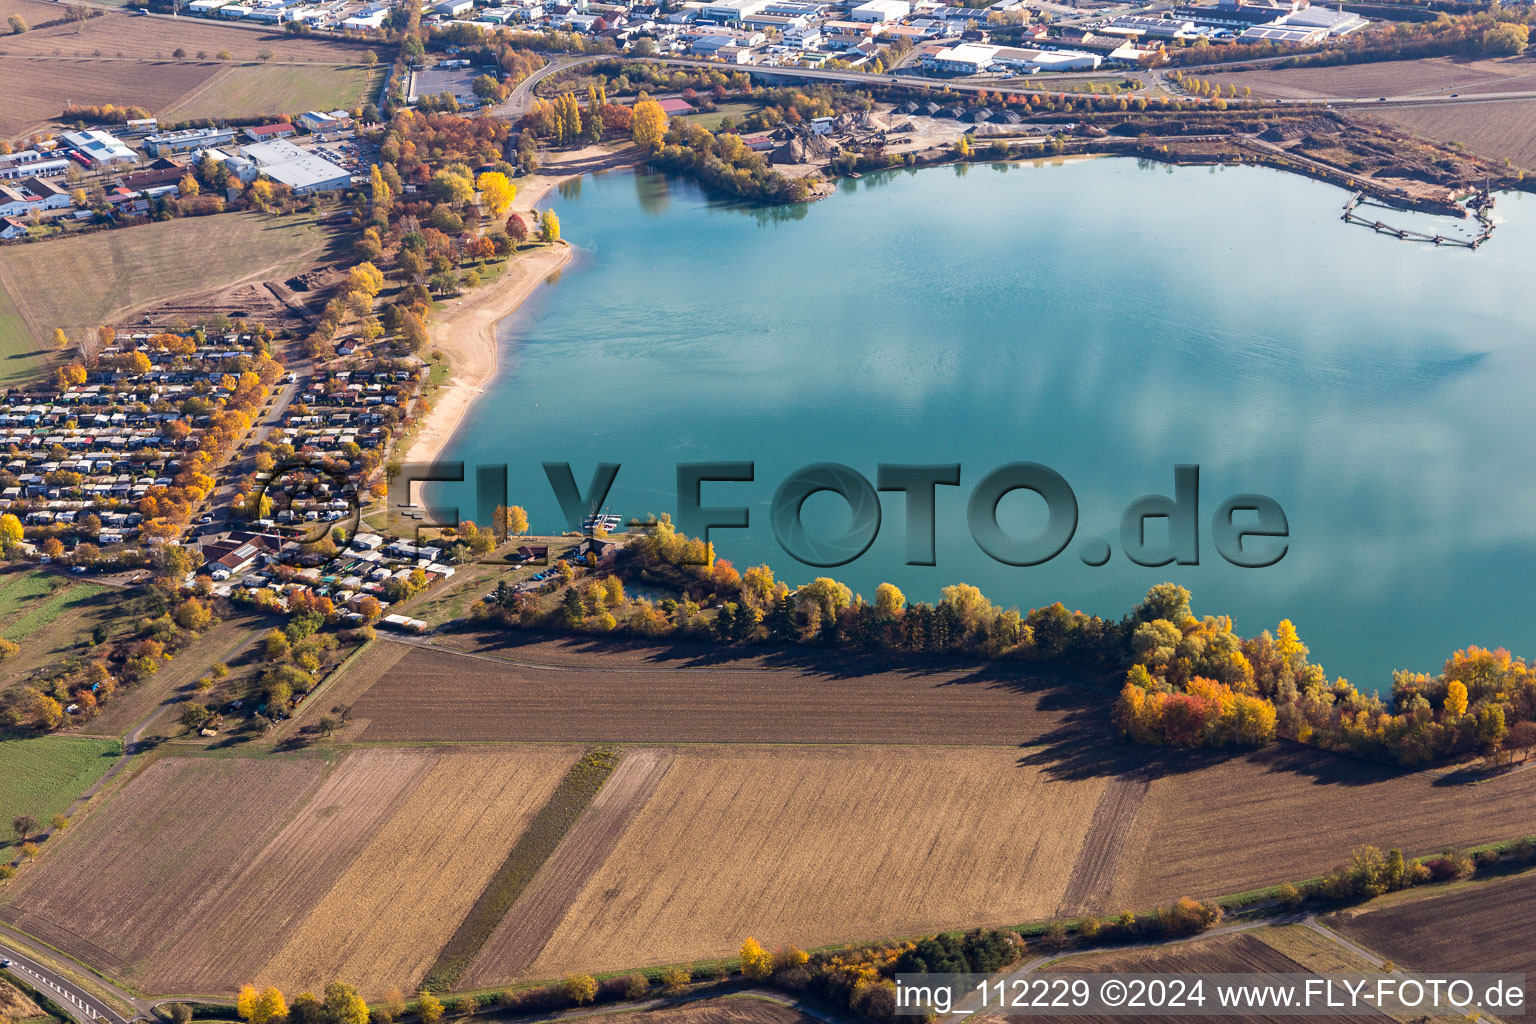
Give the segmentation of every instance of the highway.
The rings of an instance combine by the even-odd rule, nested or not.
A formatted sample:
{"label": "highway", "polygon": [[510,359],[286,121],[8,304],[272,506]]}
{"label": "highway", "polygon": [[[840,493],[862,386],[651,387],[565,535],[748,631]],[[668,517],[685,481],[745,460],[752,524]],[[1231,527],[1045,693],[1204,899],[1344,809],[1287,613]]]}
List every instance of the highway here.
{"label": "highway", "polygon": [[81,1024],[95,1024],[99,1021],[106,1021],[110,1024],[128,1024],[128,1020],[102,1001],[72,982],[16,950],[13,945],[0,945],[0,957],[12,961],[6,970],[26,985],[44,994]]}
{"label": "highway", "polygon": [[[531,104],[536,83],[567,68],[600,60],[622,60],[748,73],[755,77],[808,81],[825,81],[866,86],[902,86],[920,90],[1000,94],[1051,92],[1051,83],[1114,77],[1138,79],[1145,86],[1160,85],[1171,93],[1182,93],[1165,77],[1170,69],[1044,73],[1011,79],[937,79],[902,73],[891,74],[796,67],[770,67],[758,65],[724,65],[718,61],[684,57],[616,55],[572,56],[545,54],[551,62],[525,79],[493,113],[516,121]],[[1266,105],[1283,109],[1339,107],[1401,107],[1515,101],[1536,99],[1536,89],[1459,95],[1447,91],[1378,97],[1323,97],[1266,101]],[[1222,65],[1186,69],[1194,78],[1222,72]],[[1210,104],[1214,100],[1182,94],[1177,97],[1187,104]],[[1245,66],[1268,63],[1285,57],[1240,62]],[[1129,99],[1139,94],[1125,94]]]}

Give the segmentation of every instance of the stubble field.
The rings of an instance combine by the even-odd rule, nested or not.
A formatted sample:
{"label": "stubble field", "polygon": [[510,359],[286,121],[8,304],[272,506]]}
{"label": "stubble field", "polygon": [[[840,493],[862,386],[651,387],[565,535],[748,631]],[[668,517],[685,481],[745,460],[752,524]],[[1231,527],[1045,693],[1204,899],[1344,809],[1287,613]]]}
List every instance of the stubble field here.
{"label": "stubble field", "polygon": [[424,780],[258,974],[258,979],[292,988],[318,988],[331,979],[344,978],[371,995],[397,985],[412,991],[536,812],[543,806],[581,750],[551,746],[521,749],[515,758],[502,751],[468,751],[431,755],[440,758]]}
{"label": "stubble field", "polygon": [[[528,974],[537,977],[671,962],[727,953],[751,934],[768,946],[791,943],[807,946],[964,926],[1012,924],[1053,914],[1102,789],[1102,779],[1058,784],[1017,763],[1017,752],[1003,748],[819,748],[682,749],[605,864],[587,881]],[[484,983],[507,980],[482,963],[474,975]]]}
{"label": "stubble field", "polygon": [[[1050,966],[1051,973],[1101,972],[1111,974],[1156,974],[1165,975],[1205,973],[1262,974],[1285,974],[1306,973],[1306,968],[1250,934],[1236,934],[1181,943],[1167,947],[1083,955]],[[1198,1024],[1211,1018],[1194,1015],[1163,1014],[1143,1014],[1135,1019],[1156,1024]],[[1342,1024],[1378,1024],[1390,1019],[1374,1013],[1363,1012],[1358,1014],[1340,1014],[1331,1018]],[[1266,1014],[1223,1014],[1222,1019],[1240,1024],[1262,1024],[1273,1019]],[[1085,1015],[1071,1019],[1092,1024],[1118,1024],[1128,1018],[1112,1015]],[[1013,1018],[987,1017],[989,1024],[1004,1024]]]}
{"label": "stubble field", "polygon": [[77,336],[153,303],[198,293],[239,280],[288,277],[327,257],[335,235],[307,214],[277,218],[255,213],[220,215],[216,230],[198,218],[186,218],[0,249],[0,289],[29,334],[34,348],[29,352],[20,350],[21,340],[10,338],[0,378],[15,379],[35,373],[47,365],[38,348],[59,326]]}
{"label": "stubble field", "polygon": [[242,981],[271,979],[293,992],[342,977],[375,997],[390,986],[411,987],[442,946],[526,822],[552,791],[580,748],[543,746],[486,750],[363,750],[346,752],[333,767],[322,757],[244,758],[168,757],[157,760],[8,888],[0,917],[152,992],[227,994]]}
{"label": "stubble field", "polygon": [[1401,775],[1370,765],[1287,745],[1218,762],[1205,769],[1160,777],[1152,780],[1103,909],[1110,911],[1144,907],[1184,896],[1204,898],[1321,875],[1343,863],[1357,846],[1400,847],[1409,857],[1536,833],[1536,774],[1521,773],[1476,786],[1438,784],[1429,774]]}
{"label": "stubble field", "polygon": [[[1484,102],[1462,102],[1452,105],[1402,107],[1372,112],[1372,116],[1394,127],[1446,144],[1459,144],[1479,155],[1498,161],[1506,159],[1518,167],[1536,168],[1536,100],[1501,100]],[[1533,88],[1529,82],[1520,88]]]}
{"label": "stubble field", "polygon": [[158,113],[167,119],[220,118],[238,118],[266,114],[293,114],[307,110],[353,109],[376,97],[385,69],[346,65],[290,65],[257,63],[220,68],[200,86],[187,93]]}
{"label": "stubble field", "polygon": [[33,131],[61,116],[66,101],[81,105],[132,104],[156,113],[210,79],[218,71],[217,65],[134,59],[65,59],[42,55],[14,56],[8,44],[28,35],[0,37],[0,93],[7,100],[0,108],[0,135],[10,138]]}

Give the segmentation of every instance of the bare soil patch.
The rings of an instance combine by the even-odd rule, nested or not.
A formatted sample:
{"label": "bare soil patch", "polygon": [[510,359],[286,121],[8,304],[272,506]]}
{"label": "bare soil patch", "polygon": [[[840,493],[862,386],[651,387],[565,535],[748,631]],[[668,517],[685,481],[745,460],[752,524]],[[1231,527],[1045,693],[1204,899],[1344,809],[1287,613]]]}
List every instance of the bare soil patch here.
{"label": "bare soil patch", "polygon": [[1459,102],[1452,104],[1392,108],[1372,112],[1372,116],[1394,127],[1445,144],[1459,143],[1478,155],[1498,161],[1506,159],[1519,167],[1536,168],[1536,100],[1498,100],[1483,102]]}
{"label": "bare soil patch", "polygon": [[1211,76],[1212,81],[1253,89],[1254,94],[1265,98],[1312,99],[1327,97],[1367,98],[1379,96],[1400,97],[1501,86],[1514,90],[1530,87],[1517,82],[1524,76],[1536,74],[1536,61],[1525,58],[1490,59],[1469,61],[1446,58],[1280,69],[1269,69]]}
{"label": "bare soil patch", "polygon": [[611,856],[626,829],[650,799],[672,763],[673,753],[662,750],[641,750],[629,752],[524,893],[509,910],[462,981],[464,987],[475,988],[494,983],[495,979],[522,976],[529,970],[587,882]]}
{"label": "bare soil patch", "polygon": [[61,59],[54,57],[13,55],[14,40],[28,39],[34,32],[19,36],[0,37],[0,94],[6,97],[0,108],[0,136],[11,137],[22,135],[60,117],[66,101],[82,105],[133,104],[157,112],[208,80],[219,69],[215,66],[201,64],[128,60]]}
{"label": "bare soil patch", "polygon": [[1102,913],[1106,908],[1101,904],[1112,886],[1128,837],[1149,787],[1144,779],[1117,777],[1109,781],[1094,812],[1094,816],[1057,912],[1058,916],[1071,917],[1089,913]]}
{"label": "bare soil patch", "polygon": [[1342,934],[1406,968],[1427,972],[1469,972],[1522,973],[1536,979],[1536,945],[1525,939],[1536,926],[1536,874],[1528,873],[1517,877],[1473,885],[1439,896],[1407,900],[1375,910],[1368,906],[1334,915],[1326,922]]}
{"label": "bare soil patch", "polygon": [[[379,44],[352,43],[326,36],[296,37],[283,32],[194,18],[164,19],[113,11],[78,24],[66,24],[18,35],[0,36],[0,55],[88,57],[105,64],[115,58],[141,58],[171,61],[173,51],[181,47],[188,55],[171,66],[202,68],[208,76],[231,63],[214,59],[220,51],[227,51],[234,62],[257,61],[265,51],[274,62],[361,63],[365,52],[372,47],[386,63],[389,58],[387,48]],[[114,102],[146,105],[143,100],[132,93],[117,96]],[[79,96],[69,92],[69,97],[79,102]]]}
{"label": "bare soil patch", "polygon": [[48,845],[58,844],[10,884],[0,909],[0,918],[108,972],[134,980],[154,954],[177,935],[184,920],[195,916],[233,882],[252,851],[263,848],[320,784],[326,765],[319,759],[250,760],[246,759],[164,758],[148,766],[115,797]]}
{"label": "bare soil patch", "polygon": [[605,1014],[601,1018],[604,1024],[811,1024],[813,1019],[790,1007],[750,996],[734,996],[688,1003],[681,1006],[663,1008],[647,1011]]}
{"label": "bare soil patch", "polygon": [[[1223,973],[1261,973],[1270,974],[1305,973],[1304,967],[1249,934],[1234,934],[1161,947],[1089,954],[1051,965],[1051,971],[1064,973],[1087,972],[1158,974]],[[1138,1015],[1136,1019],[1164,1024],[1198,1024],[1208,1017],[1177,1015]],[[1358,1015],[1343,1015],[1333,1018],[1344,1024],[1377,1024],[1387,1018],[1374,1014],[1363,1013]],[[1234,1014],[1223,1016],[1223,1020],[1261,1024],[1274,1018],[1258,1014]],[[1085,1016],[1072,1019],[1097,1024],[1113,1024],[1127,1018],[1112,1016]],[[1009,1018],[987,1018],[999,1024]]]}
{"label": "bare soil patch", "polygon": [[353,715],[369,723],[350,737],[372,742],[420,740],[542,740],[565,741],[1019,744],[1060,726],[1060,713],[1040,707],[1037,690],[1040,679],[1008,666],[864,669],[855,657],[798,660],[755,655],[738,661],[727,655],[686,664],[644,664],[632,654],[591,656],[559,666],[524,664],[416,647],[355,699]]}

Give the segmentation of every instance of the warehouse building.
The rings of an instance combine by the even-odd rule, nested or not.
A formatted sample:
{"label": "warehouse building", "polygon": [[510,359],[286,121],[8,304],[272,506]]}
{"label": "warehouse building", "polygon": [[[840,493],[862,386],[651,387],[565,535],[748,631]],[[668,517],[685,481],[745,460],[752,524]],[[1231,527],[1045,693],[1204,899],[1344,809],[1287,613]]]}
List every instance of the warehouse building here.
{"label": "warehouse building", "polygon": [[242,155],[252,162],[262,175],[289,186],[294,194],[303,194],[343,190],[351,186],[351,175],[349,171],[283,139],[244,146]]}

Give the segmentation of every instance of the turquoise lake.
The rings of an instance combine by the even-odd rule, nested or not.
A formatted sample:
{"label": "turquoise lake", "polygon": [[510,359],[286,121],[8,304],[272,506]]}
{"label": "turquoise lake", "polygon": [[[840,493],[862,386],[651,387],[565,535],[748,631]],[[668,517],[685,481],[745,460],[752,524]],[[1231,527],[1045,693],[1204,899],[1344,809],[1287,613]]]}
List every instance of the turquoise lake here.
{"label": "turquoise lake", "polygon": [[[1531,654],[1536,570],[1536,437],[1528,408],[1536,379],[1536,199],[1502,196],[1493,240],[1476,252],[1401,242],[1339,221],[1346,193],[1303,178],[1256,168],[1172,168],[1104,158],[1066,164],[953,167],[863,177],[811,207],[763,209],[709,197],[687,181],[625,172],[587,178],[550,197],[577,258],[502,326],[500,370],[442,457],[510,467],[512,501],[527,506],[535,530],[561,529],[563,519],[539,464],[568,460],[582,489],[599,460],[623,464],[606,505],[625,516],[676,511],[675,464],[718,459],[755,461],[756,482],[705,485],[704,504],[751,507],[751,528],[715,531],[716,549],[741,567],[766,561],[791,584],[832,574],[868,597],[886,579],[919,601],[960,580],[978,585],[997,603],[1026,609],[1054,601],[1115,617],[1131,608],[1150,584],[1173,578],[1192,589],[1196,613],[1230,613],[1246,635],[1291,617],[1317,661],[1365,688],[1388,688],[1393,667],[1435,671],[1452,650],[1473,643]],[[878,463],[961,463],[961,486],[938,488],[936,566],[906,566],[903,495],[884,493],[880,536],[860,560],[830,571],[798,564],[775,541],[767,516],[774,490],[791,471],[813,462],[842,462],[874,481]],[[993,561],[971,541],[964,514],[972,486],[994,467],[1017,460],[1044,463],[1069,481],[1081,509],[1076,540],[1049,564],[1020,569]],[[1200,566],[1141,567],[1122,556],[1117,528],[1123,508],[1142,494],[1172,494],[1176,463],[1200,465]],[[1222,499],[1244,491],[1272,496],[1290,519],[1290,552],[1274,567],[1244,570],[1221,560],[1210,540],[1210,517]],[[1024,537],[1040,530],[1044,503],[1020,491],[1001,504],[1002,525]],[[807,502],[807,523],[834,533],[849,518],[838,498],[822,493]],[[1077,556],[1081,540],[1098,534],[1113,543],[1109,564],[1090,568]],[[468,490],[446,488],[439,495],[475,515]]]}

